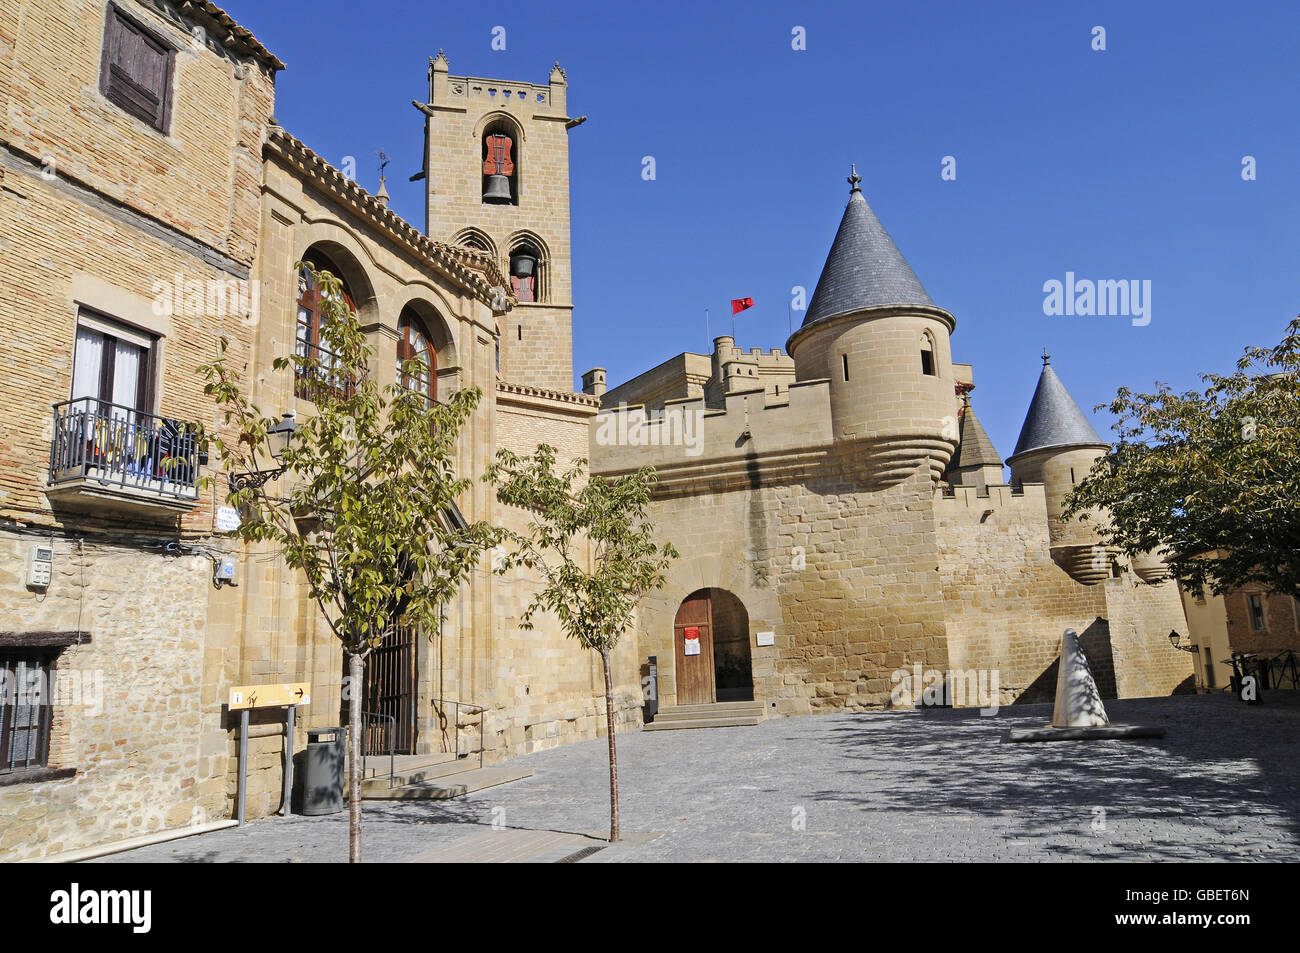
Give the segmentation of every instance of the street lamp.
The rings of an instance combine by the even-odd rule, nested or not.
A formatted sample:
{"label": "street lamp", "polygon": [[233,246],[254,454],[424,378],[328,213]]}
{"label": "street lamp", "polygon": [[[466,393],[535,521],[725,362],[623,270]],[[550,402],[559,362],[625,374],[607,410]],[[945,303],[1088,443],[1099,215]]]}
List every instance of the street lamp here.
{"label": "street lamp", "polygon": [[1176,630],[1171,630],[1168,636],[1171,645],[1177,650],[1192,653],[1198,652],[1198,646],[1192,645],[1185,647],[1180,644],[1182,637]]}
{"label": "street lamp", "polygon": [[268,428],[267,434],[273,459],[279,462],[289,447],[298,428],[295,417],[295,413],[291,411],[283,414],[280,421]]}
{"label": "street lamp", "polygon": [[249,488],[261,488],[269,481],[277,478],[285,472],[286,467],[280,462],[289,447],[298,428],[294,412],[283,413],[281,420],[267,428],[267,440],[272,458],[280,466],[267,470],[261,470],[250,473],[231,473],[230,484],[232,492]]}

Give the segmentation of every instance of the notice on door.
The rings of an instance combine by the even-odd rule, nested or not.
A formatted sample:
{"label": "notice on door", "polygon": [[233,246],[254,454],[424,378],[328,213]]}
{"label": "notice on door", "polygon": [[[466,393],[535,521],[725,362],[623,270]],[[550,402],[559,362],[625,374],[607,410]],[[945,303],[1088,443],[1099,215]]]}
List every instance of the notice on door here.
{"label": "notice on door", "polygon": [[698,627],[686,627],[684,630],[684,656],[700,655],[701,653]]}

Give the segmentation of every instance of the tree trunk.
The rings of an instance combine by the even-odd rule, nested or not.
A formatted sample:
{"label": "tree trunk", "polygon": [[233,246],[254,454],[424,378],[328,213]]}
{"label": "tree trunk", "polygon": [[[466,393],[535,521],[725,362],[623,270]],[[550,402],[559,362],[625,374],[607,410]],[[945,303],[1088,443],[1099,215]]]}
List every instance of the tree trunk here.
{"label": "tree trunk", "polygon": [[359,863],[361,859],[361,792],[363,768],[361,750],[363,687],[363,676],[364,658],[358,654],[349,654],[350,693],[349,702],[349,773],[348,786],[349,808],[349,863]]}
{"label": "tree trunk", "polygon": [[617,842],[620,836],[619,821],[618,772],[615,736],[615,717],[610,657],[608,649],[600,649],[604,672],[609,757],[610,791],[611,822],[609,839],[611,843]]}

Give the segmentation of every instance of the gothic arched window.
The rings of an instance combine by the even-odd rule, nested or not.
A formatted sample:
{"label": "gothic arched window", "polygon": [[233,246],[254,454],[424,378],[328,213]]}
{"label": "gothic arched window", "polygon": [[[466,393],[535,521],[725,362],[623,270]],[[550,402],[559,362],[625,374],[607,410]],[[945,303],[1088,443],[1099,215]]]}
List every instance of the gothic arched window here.
{"label": "gothic arched window", "polygon": [[937,366],[935,342],[930,333],[926,331],[921,335],[920,348],[921,366],[923,374],[929,376],[937,376]]}
{"label": "gothic arched window", "polygon": [[399,339],[397,349],[397,379],[403,388],[425,395],[427,406],[432,406],[437,400],[437,354],[432,339],[420,317],[409,307],[404,309],[399,319]]}
{"label": "gothic arched window", "polygon": [[[325,300],[314,272],[329,271],[332,275],[340,276],[340,272],[329,260],[318,255],[304,258],[304,267],[299,270],[295,352],[299,357],[317,362],[316,368],[297,366],[295,370],[295,390],[298,398],[313,399],[314,388],[319,385],[336,386],[340,384],[334,371],[338,361],[336,355],[323,345],[321,335]],[[350,311],[357,312],[354,300],[345,282],[342,289],[343,298]]]}
{"label": "gothic arched window", "polygon": [[510,251],[509,265],[511,285],[517,299],[521,302],[536,302],[544,300],[546,290],[544,286],[542,270],[544,265],[544,259],[538,247],[532,241],[524,240],[515,244]]}

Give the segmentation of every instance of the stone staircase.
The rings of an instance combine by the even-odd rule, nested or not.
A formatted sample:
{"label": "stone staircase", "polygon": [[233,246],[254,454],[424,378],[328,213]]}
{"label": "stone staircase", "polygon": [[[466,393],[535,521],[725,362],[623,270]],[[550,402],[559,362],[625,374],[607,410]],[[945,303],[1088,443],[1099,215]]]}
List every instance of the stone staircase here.
{"label": "stone staircase", "polygon": [[717,727],[746,726],[758,725],[763,717],[763,703],[755,701],[672,706],[660,708],[652,722],[644,726],[645,731]]}
{"label": "stone staircase", "polygon": [[417,799],[447,800],[497,785],[533,776],[533,769],[507,764],[480,767],[478,756],[457,759],[451,752],[425,755],[404,755],[395,757],[391,776],[388,756],[369,756],[366,760],[362,785],[362,798],[369,800],[394,800]]}

